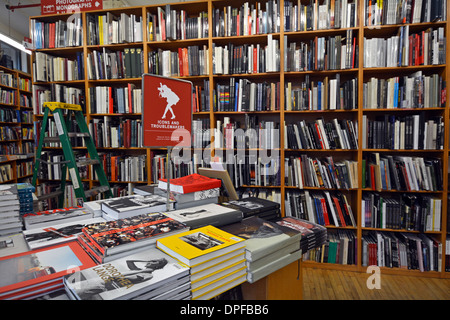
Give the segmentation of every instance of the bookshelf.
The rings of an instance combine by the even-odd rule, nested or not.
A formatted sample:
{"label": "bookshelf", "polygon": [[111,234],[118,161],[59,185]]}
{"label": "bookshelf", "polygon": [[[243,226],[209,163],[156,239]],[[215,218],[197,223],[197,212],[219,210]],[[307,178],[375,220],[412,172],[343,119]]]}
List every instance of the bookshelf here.
{"label": "bookshelf", "polygon": [[8,183],[27,182],[31,181],[34,153],[33,122],[33,115],[31,105],[32,92],[31,91],[31,75],[20,71],[0,66],[0,128],[1,132],[0,143],[1,147],[0,156],[0,166],[1,174],[0,183]]}
{"label": "bookshelf", "polygon": [[[433,56],[443,44],[448,45],[449,24],[445,21],[392,23],[391,16],[381,16],[381,4],[368,11],[366,1],[239,1],[210,0],[176,3],[161,5],[112,9],[82,13],[75,19],[67,15],[30,17],[32,39],[70,19],[72,36],[64,44],[59,35],[54,48],[49,48],[45,38],[41,47],[33,52],[33,62],[41,54],[64,58],[79,66],[68,81],[33,81],[35,121],[40,119],[37,96],[44,99],[58,88],[64,92],[73,92],[71,96],[85,107],[87,120],[99,133],[110,127],[105,137],[116,136],[118,131],[140,127],[140,71],[181,78],[194,82],[194,131],[193,162],[185,166],[175,166],[176,175],[185,175],[201,164],[201,156],[216,156],[249,162],[256,173],[233,171],[232,165],[227,168],[239,191],[263,195],[281,202],[282,212],[290,212],[289,197],[311,195],[318,199],[336,199],[343,210],[350,208],[354,218],[337,216],[332,223],[326,223],[330,234],[338,240],[349,241],[352,247],[345,263],[321,263],[308,260],[302,263],[316,267],[366,272],[364,239],[380,233],[387,242],[402,234],[432,236],[441,243],[444,257],[448,230],[448,209],[449,113],[448,102],[440,103],[441,95],[448,96],[448,87],[439,87],[449,79],[449,55]],[[165,148],[149,149],[141,147],[137,134],[133,142],[111,144],[105,139],[98,146],[99,152],[105,155],[105,167],[116,161],[126,168],[128,163],[141,163],[139,172],[127,173],[124,178],[111,175],[111,181],[122,194],[130,183],[150,183],[156,181],[164,171]],[[423,232],[381,220],[367,219],[361,213],[371,195],[385,199],[392,206],[403,197],[416,196],[441,207],[440,223]],[[431,171],[433,164],[442,170],[442,186],[411,188],[399,191],[392,187],[363,177],[377,159],[388,166],[390,157],[395,158],[420,159]],[[294,178],[300,165],[311,164],[309,172],[317,168],[327,169],[330,162],[347,171],[350,180],[346,181],[331,173],[327,181],[320,181],[317,176],[308,182]],[[409,40],[403,43],[412,47],[424,40],[435,51],[430,51],[426,62],[421,62],[422,51],[413,51],[398,64],[393,63],[390,50],[402,35]],[[429,135],[437,134],[443,138],[437,143],[432,139],[423,145],[405,134],[401,141],[394,139],[398,129],[413,127],[414,122],[421,131],[426,124]],[[417,97],[416,82],[423,83],[428,96],[424,108],[415,108],[418,101],[405,99],[399,102],[387,99],[389,93],[399,87],[411,97]],[[265,156],[276,155],[270,165],[279,168],[278,175],[269,180],[264,174],[265,165],[252,162],[250,155],[266,152],[265,146],[271,150]],[[450,277],[442,260],[441,271],[423,272],[396,267],[382,267],[382,272],[445,278]],[[97,24],[105,28],[107,24],[134,33],[128,42],[121,40],[122,35],[113,31],[109,39],[94,30]],[[255,130],[258,140],[249,133],[243,145],[232,144],[227,132],[238,128]],[[233,90],[237,84],[253,93],[248,103],[234,103]],[[181,23],[175,24],[164,35],[156,28],[164,11],[164,19],[180,19]],[[312,130],[317,124],[327,141],[318,145]],[[98,101],[118,101],[122,95],[131,98],[128,103],[99,105]],[[372,136],[384,129],[393,134],[391,141]],[[310,140],[295,133],[303,126],[309,126]],[[121,78],[107,72],[129,64]],[[235,24],[239,10],[251,19]],[[91,186],[97,182],[87,171],[84,182]],[[272,139],[273,128],[279,131],[279,139]],[[341,2],[347,3],[348,10],[338,10]],[[109,55],[111,63],[105,65],[105,60],[95,61]],[[307,20],[313,11],[319,19]],[[56,152],[58,148],[48,147],[45,151]],[[80,144],[81,157],[84,150]]]}

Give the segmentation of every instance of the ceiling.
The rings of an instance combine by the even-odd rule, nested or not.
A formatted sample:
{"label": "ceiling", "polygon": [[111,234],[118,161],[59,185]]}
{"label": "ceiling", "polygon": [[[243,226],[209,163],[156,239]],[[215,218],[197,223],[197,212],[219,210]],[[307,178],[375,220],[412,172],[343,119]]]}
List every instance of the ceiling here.
{"label": "ceiling", "polygon": [[[34,4],[40,4],[41,0],[0,0],[0,32],[11,37],[21,42],[24,36],[28,36],[29,32],[29,16],[37,16],[41,14],[40,10],[40,6],[28,8],[23,8],[11,10],[6,9],[6,5],[12,6]],[[122,6],[140,6],[163,3],[174,2],[181,2],[185,0],[169,0],[171,1],[163,0],[103,0],[103,9],[108,8]]]}

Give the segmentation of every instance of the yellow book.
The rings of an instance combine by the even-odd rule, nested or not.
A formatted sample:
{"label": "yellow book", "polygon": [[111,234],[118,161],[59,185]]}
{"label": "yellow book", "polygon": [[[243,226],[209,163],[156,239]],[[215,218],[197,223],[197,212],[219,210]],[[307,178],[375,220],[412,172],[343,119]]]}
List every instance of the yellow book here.
{"label": "yellow book", "polygon": [[98,18],[98,22],[99,38],[99,45],[103,45],[104,44],[103,35],[103,17],[99,15]]}
{"label": "yellow book", "polygon": [[245,247],[244,239],[236,236],[209,225],[204,227],[191,230],[175,235],[163,238],[158,240],[156,246],[160,249],[188,266],[196,266],[226,254],[239,248]]}

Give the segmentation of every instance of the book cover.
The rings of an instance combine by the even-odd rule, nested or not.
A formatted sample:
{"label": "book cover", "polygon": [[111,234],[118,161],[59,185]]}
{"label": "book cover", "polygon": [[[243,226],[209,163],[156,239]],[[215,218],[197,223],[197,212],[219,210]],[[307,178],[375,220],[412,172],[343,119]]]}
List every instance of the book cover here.
{"label": "book cover", "polygon": [[156,246],[167,253],[189,266],[193,266],[215,258],[244,246],[244,239],[224,231],[213,226],[207,226],[191,230],[175,235],[163,238],[158,240]]}
{"label": "book cover", "polygon": [[154,244],[157,238],[171,234],[181,232],[186,230],[187,226],[182,223],[160,213],[150,213],[132,217],[87,225],[82,231],[93,243],[103,255],[108,255],[147,245]]}
{"label": "book cover", "polygon": [[19,233],[2,236],[0,238],[0,257],[16,254],[24,252],[29,251],[29,249],[22,232],[19,232]]}
{"label": "book cover", "polygon": [[23,217],[26,229],[29,229],[38,226],[38,224],[44,225],[45,224],[53,224],[64,221],[67,222],[77,220],[81,220],[93,217],[92,216],[92,213],[81,206],[74,206],[65,208],[48,210],[44,211],[29,213],[23,215]]}
{"label": "book cover", "polygon": [[[173,179],[170,180],[170,191],[183,194],[200,191],[208,189],[219,188],[221,187],[221,181],[217,179],[210,178],[199,174],[192,174],[184,177]],[[167,179],[160,179],[158,185],[162,190],[167,190]]]}
{"label": "book cover", "polygon": [[107,201],[102,202],[101,205],[102,211],[109,215],[111,217],[118,219],[125,218],[142,214],[153,212],[162,211],[166,211],[166,198],[162,196],[158,195],[146,195],[148,196],[133,195],[133,196],[114,198]]}
{"label": "book cover", "polygon": [[129,299],[146,293],[157,288],[168,285],[189,274],[189,268],[155,247],[151,247],[143,251],[80,271],[64,277],[64,283],[67,289],[79,300],[100,300]]}
{"label": "book cover", "polygon": [[223,225],[236,222],[242,220],[242,212],[230,208],[224,207],[218,204],[207,204],[205,205],[197,206],[178,210],[165,212],[164,214],[187,225],[193,229],[202,227],[208,225],[212,225],[217,227]]}
{"label": "book cover", "polygon": [[35,249],[47,246],[65,242],[72,241],[76,240],[78,235],[82,233],[82,228],[90,224],[103,222],[106,221],[102,218],[93,218],[89,219],[53,225],[51,226],[31,229],[23,231],[23,234],[28,245],[31,249]]}
{"label": "book cover", "polygon": [[231,208],[242,211],[244,215],[244,218],[254,215],[257,215],[264,212],[276,210],[280,208],[280,204],[269,200],[256,197],[249,197],[236,200],[232,200],[225,202],[221,203],[221,205],[226,207]]}
{"label": "book cover", "polygon": [[0,299],[3,299],[12,294],[19,294],[22,290],[54,281],[61,281],[62,277],[76,270],[80,270],[94,266],[96,264],[83,249],[79,245],[77,242],[73,241],[68,243],[55,245],[41,249],[34,250],[3,257],[0,258]]}
{"label": "book cover", "polygon": [[298,248],[300,248],[301,233],[299,231],[279,225],[273,222],[267,221],[255,216],[244,219],[240,222],[220,227],[225,231],[245,239],[246,255],[246,259],[249,261],[254,261],[293,243],[298,243]]}
{"label": "book cover", "polygon": [[18,192],[17,185],[15,184],[4,184],[0,185],[0,199],[2,202],[6,200],[17,200],[18,198]]}

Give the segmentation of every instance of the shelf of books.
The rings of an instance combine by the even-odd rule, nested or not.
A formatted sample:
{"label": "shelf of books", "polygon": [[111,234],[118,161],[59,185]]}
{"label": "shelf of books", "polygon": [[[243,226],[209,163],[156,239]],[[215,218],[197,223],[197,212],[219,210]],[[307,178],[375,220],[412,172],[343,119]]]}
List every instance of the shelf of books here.
{"label": "shelf of books", "polygon": [[31,179],[34,155],[33,128],[33,115],[31,105],[32,96],[31,87],[31,75],[20,71],[0,66],[0,173],[0,183],[8,183],[27,182]]}
{"label": "shelf of books", "polygon": [[[33,109],[36,134],[42,119],[42,102],[52,100],[82,104],[93,136],[116,195],[126,194],[128,185],[153,183],[166,176],[165,167],[167,150],[163,148],[143,148],[141,136],[141,74],[148,73],[190,80],[193,84],[193,120],[191,162],[173,165],[173,178],[195,173],[198,167],[207,165],[211,156],[222,160],[239,195],[267,198],[279,202],[284,216],[293,215],[327,226],[329,238],[327,244],[303,256],[305,264],[327,268],[339,268],[363,272],[368,265],[379,265],[384,272],[417,274],[435,277],[447,277],[450,263],[441,257],[448,257],[448,219],[447,215],[449,148],[448,70],[449,56],[446,51],[449,28],[447,1],[423,1],[421,6],[410,1],[306,0],[290,1],[286,0],[240,1],[208,0],[125,8],[30,18],[31,37],[36,47],[33,54]],[[50,166],[40,180],[42,190],[50,190],[60,173]],[[62,152],[50,144],[44,151],[48,158],[58,157]],[[88,169],[84,174],[85,183],[91,185],[97,181]],[[86,149],[79,143],[79,157],[85,156]]]}

